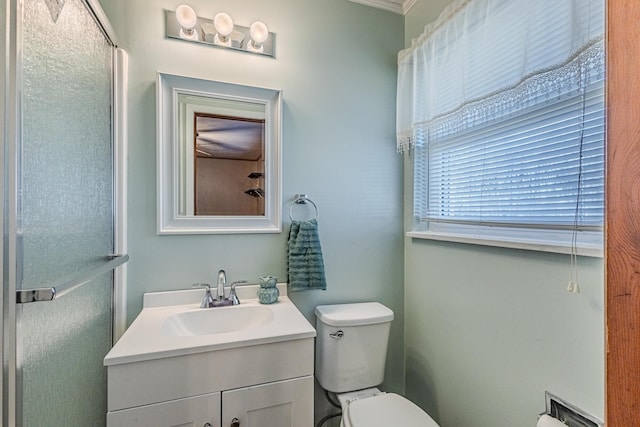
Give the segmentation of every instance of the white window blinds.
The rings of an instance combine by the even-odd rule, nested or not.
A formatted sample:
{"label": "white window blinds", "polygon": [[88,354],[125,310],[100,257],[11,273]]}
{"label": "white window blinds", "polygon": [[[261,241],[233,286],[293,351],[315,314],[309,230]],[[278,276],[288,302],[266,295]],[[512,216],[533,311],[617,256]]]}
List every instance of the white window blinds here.
{"label": "white window blinds", "polygon": [[604,0],[466,0],[453,3],[437,22],[426,28],[424,34],[399,55],[398,108],[397,126],[399,151],[414,150],[414,212],[419,228],[447,230],[442,224],[456,224],[453,229],[465,231],[459,225],[483,225],[503,233],[505,228],[600,230],[603,220],[604,184]]}

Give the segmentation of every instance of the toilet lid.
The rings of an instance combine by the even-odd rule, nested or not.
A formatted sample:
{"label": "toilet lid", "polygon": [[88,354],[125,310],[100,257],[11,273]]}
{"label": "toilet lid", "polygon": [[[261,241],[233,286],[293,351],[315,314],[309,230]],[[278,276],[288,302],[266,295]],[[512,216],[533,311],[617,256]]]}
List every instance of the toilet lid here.
{"label": "toilet lid", "polygon": [[358,400],[351,402],[348,406],[347,416],[349,420],[350,425],[356,427],[375,427],[402,426],[439,427],[437,423],[426,413],[416,405],[403,397],[393,393],[389,393]]}

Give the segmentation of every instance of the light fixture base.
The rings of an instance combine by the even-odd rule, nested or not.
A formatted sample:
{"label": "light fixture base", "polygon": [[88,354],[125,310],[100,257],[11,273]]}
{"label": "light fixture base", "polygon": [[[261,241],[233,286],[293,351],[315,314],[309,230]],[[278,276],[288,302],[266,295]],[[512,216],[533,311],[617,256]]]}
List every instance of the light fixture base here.
{"label": "light fixture base", "polygon": [[179,38],[192,41],[199,41],[199,39],[198,32],[194,29],[193,29],[189,32],[185,32],[183,28],[180,28],[179,33]]}
{"label": "light fixture base", "polygon": [[215,34],[214,39],[214,44],[221,46],[228,47],[232,47],[231,40],[230,36],[224,37],[220,36],[220,34]]}
{"label": "light fixture base", "polygon": [[275,34],[270,31],[264,43],[257,49],[253,48],[249,27],[234,25],[234,30],[229,37],[229,43],[225,45],[217,43],[217,33],[213,23],[213,19],[209,19],[198,17],[196,26],[194,29],[197,39],[181,36],[181,28],[177,21],[175,11],[165,10],[166,26],[166,37],[173,39],[197,43],[224,49],[228,49],[271,57],[275,57]]}
{"label": "light fixture base", "polygon": [[247,51],[255,53],[263,53],[264,51],[264,44],[260,44],[259,46],[254,46],[254,44],[253,40],[249,40],[247,43]]}

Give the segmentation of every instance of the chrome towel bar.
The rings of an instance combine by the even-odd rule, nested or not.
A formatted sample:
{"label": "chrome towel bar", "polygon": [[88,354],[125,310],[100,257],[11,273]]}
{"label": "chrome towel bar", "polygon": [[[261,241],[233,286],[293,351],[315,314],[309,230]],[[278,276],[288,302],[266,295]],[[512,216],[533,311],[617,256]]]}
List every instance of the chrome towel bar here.
{"label": "chrome towel bar", "polygon": [[16,290],[16,303],[20,304],[47,301],[51,301],[60,297],[76,289],[89,282],[100,275],[106,273],[127,262],[130,256],[126,254],[120,255],[108,255],[105,262],[99,266],[80,273],[69,276],[66,280],[54,286],[48,287],[25,289]]}

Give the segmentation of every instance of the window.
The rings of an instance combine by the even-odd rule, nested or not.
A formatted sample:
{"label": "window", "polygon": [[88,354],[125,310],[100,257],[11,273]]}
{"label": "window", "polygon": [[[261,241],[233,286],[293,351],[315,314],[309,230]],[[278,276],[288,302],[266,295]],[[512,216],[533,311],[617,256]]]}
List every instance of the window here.
{"label": "window", "polygon": [[414,162],[414,207],[415,227],[410,236],[567,252],[578,250],[581,254],[592,255],[601,253],[604,194],[604,79],[603,2],[567,0],[548,2],[468,0],[454,3],[425,33],[412,48],[399,55],[398,139],[400,152],[409,148]]}

